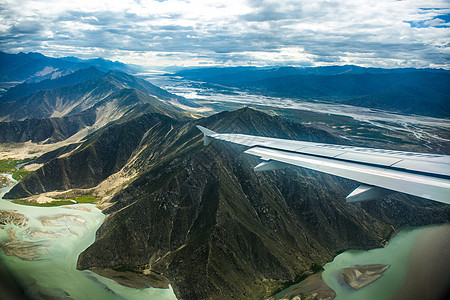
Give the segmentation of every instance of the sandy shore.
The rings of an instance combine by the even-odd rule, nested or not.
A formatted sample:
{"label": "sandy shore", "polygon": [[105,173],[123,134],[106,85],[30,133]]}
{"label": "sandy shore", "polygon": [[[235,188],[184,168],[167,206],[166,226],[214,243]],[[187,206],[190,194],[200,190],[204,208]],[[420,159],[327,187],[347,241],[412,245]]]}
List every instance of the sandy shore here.
{"label": "sandy shore", "polygon": [[9,224],[13,224],[17,226],[25,226],[29,223],[27,219],[23,214],[19,213],[14,210],[0,210],[0,227],[3,225]]}
{"label": "sandy shore", "polygon": [[158,274],[154,273],[150,271],[140,273],[136,271],[118,271],[108,268],[99,268],[95,267],[90,269],[92,271],[104,277],[112,279],[118,283],[125,286],[139,289],[152,287],[157,288],[161,288],[165,289],[169,288],[169,282],[167,278]]}
{"label": "sandy shore", "polygon": [[14,182],[12,181],[7,177],[0,174],[0,188],[10,187],[14,185]]}
{"label": "sandy shore", "polygon": [[277,296],[267,299],[272,300],[276,299],[281,300],[299,300],[303,299],[316,300],[314,299],[329,300],[336,298],[336,293],[323,281],[322,276],[322,272],[320,272],[310,276],[301,282],[276,295]]}

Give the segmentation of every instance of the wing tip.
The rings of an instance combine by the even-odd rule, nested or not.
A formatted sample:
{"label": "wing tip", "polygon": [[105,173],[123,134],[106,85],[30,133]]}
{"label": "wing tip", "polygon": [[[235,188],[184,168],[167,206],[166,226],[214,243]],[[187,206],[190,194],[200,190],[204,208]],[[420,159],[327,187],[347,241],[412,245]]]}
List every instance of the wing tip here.
{"label": "wing tip", "polygon": [[196,125],[196,126],[204,135],[204,146],[206,146],[210,144],[214,138],[212,136],[216,134],[217,133],[204,127],[200,125]]}
{"label": "wing tip", "polygon": [[217,133],[213,131],[200,125],[196,125],[197,128],[204,134],[209,136],[210,135],[216,134]]}

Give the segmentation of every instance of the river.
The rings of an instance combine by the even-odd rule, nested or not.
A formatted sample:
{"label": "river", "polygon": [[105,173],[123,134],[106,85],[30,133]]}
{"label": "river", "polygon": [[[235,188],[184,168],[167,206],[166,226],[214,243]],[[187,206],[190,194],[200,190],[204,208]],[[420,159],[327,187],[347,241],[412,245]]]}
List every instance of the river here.
{"label": "river", "polygon": [[[235,88],[226,87],[222,89],[220,86],[209,85],[179,77],[148,73],[140,75],[154,84],[172,93],[183,97],[197,104],[203,105],[207,107],[212,106],[216,103],[240,105],[249,105],[301,110],[334,115],[346,116],[362,122],[366,122],[374,126],[395,131],[408,132],[414,135],[419,139],[435,142],[449,142],[448,130],[450,130],[450,119],[437,118],[417,115],[407,115],[389,112],[376,109],[340,104],[326,103],[322,101],[306,101],[299,99],[274,97],[249,93]],[[443,130],[442,134],[428,128],[439,128]]]}
{"label": "river", "polygon": [[[176,299],[172,289],[157,289],[153,288],[141,289],[135,289],[122,286],[111,280],[100,276],[90,271],[81,271],[76,269],[76,265],[79,254],[94,242],[96,232],[105,218],[104,214],[92,204],[79,204],[56,207],[37,207],[15,204],[1,198],[11,187],[0,189],[0,210],[10,210],[24,215],[27,220],[27,225],[20,225],[8,224],[0,229],[0,242],[5,244],[3,250],[0,249],[0,259],[10,272],[16,276],[19,282],[23,283],[28,291],[35,294],[41,292],[45,294],[57,297],[70,297],[75,299]],[[6,255],[7,250],[25,256],[31,260],[22,259],[13,255]],[[8,174],[0,174],[7,177],[12,181],[17,182]],[[16,237],[11,241],[9,231]]]}

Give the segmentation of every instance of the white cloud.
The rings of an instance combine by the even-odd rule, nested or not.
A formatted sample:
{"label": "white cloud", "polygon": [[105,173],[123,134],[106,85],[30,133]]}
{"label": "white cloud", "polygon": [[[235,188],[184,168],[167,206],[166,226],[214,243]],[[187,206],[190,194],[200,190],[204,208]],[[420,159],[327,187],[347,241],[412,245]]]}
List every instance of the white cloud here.
{"label": "white cloud", "polygon": [[168,0],[164,1],[148,0],[83,0],[71,1],[49,0],[3,0],[0,16],[1,50],[10,52],[25,51],[35,51],[50,55],[101,56],[126,62],[150,65],[245,64],[258,65],[273,65],[290,64],[297,65],[358,64],[368,66],[403,67],[440,67],[449,68],[449,25],[442,16],[450,13],[449,3],[445,0],[406,0],[402,1],[384,0],[344,0],[340,1],[276,0]]}

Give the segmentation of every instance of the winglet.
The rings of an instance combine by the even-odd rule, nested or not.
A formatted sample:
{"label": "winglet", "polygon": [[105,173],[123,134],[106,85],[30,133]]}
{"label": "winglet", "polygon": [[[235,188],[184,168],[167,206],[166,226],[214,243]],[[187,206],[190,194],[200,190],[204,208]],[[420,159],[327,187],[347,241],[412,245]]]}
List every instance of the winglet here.
{"label": "winglet", "polygon": [[254,171],[266,171],[282,169],[287,167],[287,165],[283,163],[270,160],[272,161],[266,161],[262,162],[256,166],[254,167]]}
{"label": "winglet", "polygon": [[204,135],[204,146],[206,146],[213,141],[214,137],[211,137],[217,133],[204,127],[199,125],[196,125],[196,126]]}
{"label": "winglet", "polygon": [[377,199],[382,198],[387,195],[393,193],[393,191],[373,186],[366,185],[362,184],[346,197],[346,202],[357,202],[373,200]]}

